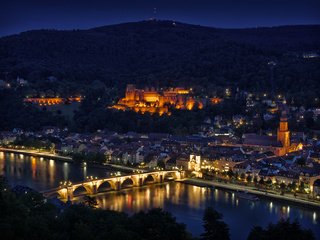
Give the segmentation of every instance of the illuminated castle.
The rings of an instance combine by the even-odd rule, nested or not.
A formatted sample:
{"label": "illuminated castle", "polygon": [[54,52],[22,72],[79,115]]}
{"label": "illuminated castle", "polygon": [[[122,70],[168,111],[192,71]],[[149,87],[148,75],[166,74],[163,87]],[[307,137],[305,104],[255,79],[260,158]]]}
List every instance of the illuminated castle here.
{"label": "illuminated castle", "polygon": [[169,106],[173,107],[177,109],[186,109],[190,110],[194,108],[202,109],[204,105],[202,101],[197,100],[190,96],[190,91],[186,89],[180,88],[171,88],[167,90],[161,91],[155,90],[154,88],[148,89],[138,89],[134,87],[136,86],[129,84],[131,85],[127,85],[125,96],[124,98],[120,99],[118,103],[112,107],[119,110],[128,110],[128,109],[143,113],[147,112],[154,113],[158,113],[161,115],[165,113],[169,113]]}
{"label": "illuminated castle", "polygon": [[286,111],[282,111],[280,119],[279,127],[277,131],[277,136],[263,136],[255,134],[243,134],[243,145],[245,146],[254,148],[258,150],[268,151],[272,151],[276,156],[282,156],[290,152],[299,151],[297,150],[302,150],[303,146],[300,142],[295,143],[291,143],[290,136],[290,132],[288,128],[288,120],[287,116]]}
{"label": "illuminated castle", "polygon": [[65,98],[53,97],[51,98],[25,98],[23,101],[26,103],[30,103],[35,104],[41,106],[46,106],[63,104],[73,102],[80,102],[82,101],[82,97],[71,97]]}

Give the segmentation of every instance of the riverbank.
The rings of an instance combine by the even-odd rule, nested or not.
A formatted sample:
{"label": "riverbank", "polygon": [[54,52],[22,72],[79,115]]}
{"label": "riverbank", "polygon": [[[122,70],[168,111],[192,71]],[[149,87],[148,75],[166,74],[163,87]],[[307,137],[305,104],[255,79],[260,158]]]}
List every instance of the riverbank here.
{"label": "riverbank", "polygon": [[[198,186],[203,187],[213,186],[219,188],[234,191],[245,191],[259,196],[265,198],[273,199],[277,199],[278,201],[289,202],[299,205],[303,207],[314,208],[320,209],[320,203],[308,200],[297,198],[295,198],[292,196],[276,194],[269,192],[262,191],[251,187],[233,184],[231,183],[225,183],[206,180],[200,179],[189,178],[180,181],[182,182]],[[74,163],[71,157],[62,156],[54,154],[51,154],[47,152],[38,152],[34,150],[20,150],[16,149],[0,148],[0,152],[4,152],[16,154],[22,154],[28,156],[41,157],[65,162]],[[118,170],[124,172],[143,171],[143,170],[126,166],[117,165],[111,164],[105,164],[101,165],[95,164],[90,165],[96,168],[105,168],[109,170]]]}
{"label": "riverbank", "polygon": [[284,195],[279,195],[272,193],[258,190],[247,186],[243,186],[229,183],[224,183],[207,180],[191,178],[188,178],[178,181],[187,184],[189,184],[201,187],[215,187],[219,189],[234,191],[244,191],[253,194],[257,195],[262,198],[275,199],[275,200],[294,204],[303,207],[320,210],[320,203],[305,200]]}
{"label": "riverbank", "polygon": [[63,156],[54,154],[47,152],[39,152],[35,150],[22,150],[16,149],[2,148],[1,146],[0,151],[0,152],[4,152],[18,154],[22,154],[27,156],[40,157],[47,158],[60,161],[69,162],[74,162],[71,157]]}
{"label": "riverbank", "polygon": [[[64,162],[75,163],[72,157],[58,155],[56,154],[52,154],[48,152],[39,152],[35,150],[24,150],[16,149],[4,148],[0,147],[0,152],[3,152],[17,154],[22,154],[27,156],[40,157],[48,159],[51,159]],[[136,171],[147,172],[144,170],[140,169],[126,166],[111,164],[87,164],[92,167],[99,168],[104,168],[110,170],[118,170],[122,172],[127,172],[125,173]]]}

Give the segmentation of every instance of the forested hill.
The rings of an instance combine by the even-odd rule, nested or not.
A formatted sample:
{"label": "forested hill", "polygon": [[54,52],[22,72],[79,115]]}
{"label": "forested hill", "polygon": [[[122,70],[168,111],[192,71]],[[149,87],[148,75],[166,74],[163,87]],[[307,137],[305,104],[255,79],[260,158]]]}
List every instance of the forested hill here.
{"label": "forested hill", "polygon": [[276,87],[280,89],[286,89],[319,88],[320,66],[320,58],[306,59],[302,57],[303,52],[320,52],[320,25],[300,26],[287,26],[267,28],[233,29],[221,29],[198,26],[169,21],[144,21],[133,23],[128,23],[95,28],[87,30],[60,31],[54,30],[37,30],[0,38],[0,79],[4,77],[4,73],[8,72],[9,77],[19,76],[35,82],[44,80],[49,76],[55,76],[60,80],[73,82],[90,83],[96,80],[100,80],[108,86],[118,86],[122,87],[127,83],[136,83],[142,85],[164,86],[169,85],[197,85],[204,86],[234,84],[249,88],[264,89],[270,87],[270,67],[267,62],[273,61],[277,63],[274,75]]}

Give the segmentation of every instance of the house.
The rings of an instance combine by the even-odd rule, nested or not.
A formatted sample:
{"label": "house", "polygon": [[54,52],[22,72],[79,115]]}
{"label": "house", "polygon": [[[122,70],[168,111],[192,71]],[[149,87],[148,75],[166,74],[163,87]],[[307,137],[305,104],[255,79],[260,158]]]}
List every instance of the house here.
{"label": "house", "polygon": [[320,163],[320,153],[318,152],[312,152],[311,154],[310,152],[309,159],[310,159],[315,162]]}
{"label": "house", "polygon": [[167,170],[171,170],[176,168],[177,167],[176,163],[177,165],[177,161],[176,161],[178,157],[176,156],[174,156],[170,158],[166,161],[165,162],[165,169]]}
{"label": "house", "polygon": [[301,169],[299,177],[299,183],[303,182],[305,184],[305,188],[307,189],[309,188],[312,193],[313,189],[313,186],[315,181],[319,179],[320,179],[320,166],[319,164],[315,164],[314,167],[310,168],[306,167]]}
{"label": "house", "polygon": [[47,127],[43,127],[42,131],[44,135],[45,134],[47,135],[59,133],[60,131],[60,129],[56,127],[52,126],[45,126]]}
{"label": "house", "polygon": [[24,134],[24,130],[20,128],[14,128],[12,132],[15,134],[20,135]]}
{"label": "house", "polygon": [[313,191],[315,197],[316,195],[318,199],[320,196],[320,179],[316,179],[318,180],[315,180],[313,186]]}
{"label": "house", "polygon": [[[110,160],[112,163],[121,164],[122,158],[122,152],[119,150],[116,150],[112,151],[111,156],[110,158],[112,159]],[[105,157],[107,158],[110,156]]]}
{"label": "house", "polygon": [[143,161],[145,166],[151,169],[157,167],[158,163],[158,159],[155,153],[149,153],[145,156]]}
{"label": "house", "polygon": [[235,167],[232,168],[234,172],[238,173],[239,175],[243,174],[247,174],[249,171],[251,174],[251,168],[252,170],[250,163],[250,161],[244,161],[246,162],[239,163],[233,166]]}
{"label": "house", "polygon": [[124,152],[123,151],[122,158],[122,162],[125,164],[131,163],[132,164],[136,162],[136,155],[134,150],[128,150]]}
{"label": "house", "polygon": [[9,133],[6,133],[2,134],[2,135],[0,139],[0,143],[4,145],[8,145],[13,143],[13,141],[14,143],[17,137],[15,134]]}
{"label": "house", "polygon": [[297,183],[299,182],[299,174],[295,172],[291,171],[279,171],[275,176],[276,181],[280,183],[285,183],[286,185],[291,184],[294,182]]}
{"label": "house", "polygon": [[11,85],[7,82],[3,80],[0,80],[0,89],[3,88],[10,88]]}
{"label": "house", "polygon": [[188,168],[189,160],[187,156],[179,156],[176,160],[176,166],[180,169],[184,170],[188,170]]}
{"label": "house", "polygon": [[142,145],[141,147],[137,149],[136,154],[136,158],[135,156],[136,162],[136,163],[140,163],[145,161],[144,160],[146,153],[144,150],[144,148]]}
{"label": "house", "polygon": [[274,117],[274,115],[269,113],[265,113],[264,115],[263,113],[263,118],[265,121],[269,121],[273,119]]}
{"label": "house", "polygon": [[80,144],[79,144],[75,150],[76,150],[76,152],[80,153],[86,151],[88,148],[86,144],[82,143]]}
{"label": "house", "polygon": [[61,145],[60,149],[61,153],[65,154],[69,154],[74,152],[74,148],[72,144],[64,144],[62,145]]}
{"label": "house", "polygon": [[17,80],[16,80],[18,85],[20,86],[24,86],[28,85],[28,81],[22,78],[18,77],[17,76]]}

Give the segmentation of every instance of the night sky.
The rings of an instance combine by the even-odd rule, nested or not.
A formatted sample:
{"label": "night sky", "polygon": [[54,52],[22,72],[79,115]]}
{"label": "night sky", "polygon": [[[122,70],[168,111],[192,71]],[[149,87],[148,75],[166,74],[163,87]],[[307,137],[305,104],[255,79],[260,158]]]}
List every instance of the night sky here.
{"label": "night sky", "polygon": [[[158,19],[174,20],[182,22],[216,27],[231,28],[237,28],[263,26],[270,26],[300,24],[320,24],[320,0],[208,0],[100,0],[1,0],[0,7],[0,37],[33,29],[83,29],[100,26],[119,23],[145,20],[155,16]],[[153,12],[156,7],[156,13]]]}

